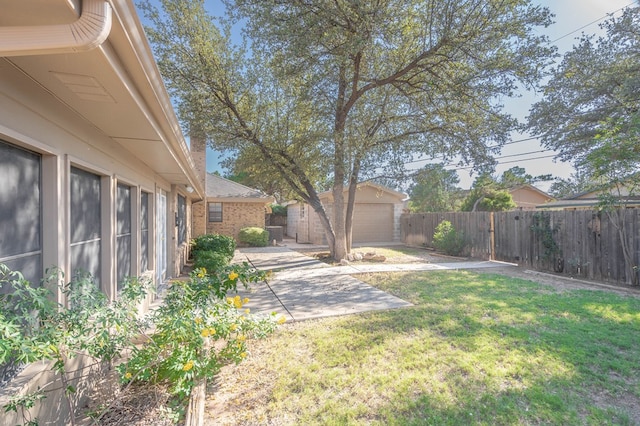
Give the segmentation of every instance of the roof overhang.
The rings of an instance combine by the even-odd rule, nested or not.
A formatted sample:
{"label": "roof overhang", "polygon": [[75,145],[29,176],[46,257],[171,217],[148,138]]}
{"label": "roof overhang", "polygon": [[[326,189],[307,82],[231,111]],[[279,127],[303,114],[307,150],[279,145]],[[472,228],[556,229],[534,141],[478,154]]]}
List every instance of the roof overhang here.
{"label": "roof overhang", "polygon": [[[91,13],[91,20],[106,20],[111,22],[93,22],[97,27],[91,41],[81,41],[82,48],[60,46],[62,42],[53,47],[43,45],[39,50],[32,41],[21,55],[18,41],[11,47],[8,40],[3,41],[0,55],[33,81],[57,99],[61,107],[70,109],[82,120],[89,122],[102,133],[121,145],[123,149],[144,163],[160,177],[172,184],[194,187],[194,191],[189,196],[195,199],[204,199],[204,188],[198,178],[185,140],[132,0],[4,0],[0,0],[0,35],[9,34],[17,28],[27,29],[34,34],[34,40],[42,37],[48,30],[60,38],[61,27],[81,26],[89,10],[100,9]],[[109,30],[104,38],[105,27]]]}
{"label": "roof overhang", "polygon": [[273,197],[254,198],[244,197],[207,197],[207,202],[214,202],[227,203],[232,202],[241,203],[264,204],[271,204],[275,202],[275,198]]}

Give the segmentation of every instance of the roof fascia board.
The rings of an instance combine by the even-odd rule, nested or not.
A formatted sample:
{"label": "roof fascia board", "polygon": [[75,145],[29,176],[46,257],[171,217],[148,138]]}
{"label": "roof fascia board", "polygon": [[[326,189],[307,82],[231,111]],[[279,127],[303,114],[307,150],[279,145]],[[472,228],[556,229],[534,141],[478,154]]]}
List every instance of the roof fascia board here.
{"label": "roof fascia board", "polygon": [[[130,0],[113,0],[114,13],[121,24],[130,47],[137,59],[138,64],[121,64],[118,55],[112,51],[105,53],[114,70],[120,77],[130,93],[156,131],[161,137],[163,143],[188,180],[198,198],[203,200],[205,196],[204,188],[197,175],[194,163],[186,144],[181,128],[151,49],[138,18],[137,11]],[[135,86],[128,74],[132,68],[140,68],[147,82],[147,88]],[[141,93],[144,89],[149,91],[156,104],[155,106],[148,105]],[[160,116],[156,118],[153,113],[154,109]]]}

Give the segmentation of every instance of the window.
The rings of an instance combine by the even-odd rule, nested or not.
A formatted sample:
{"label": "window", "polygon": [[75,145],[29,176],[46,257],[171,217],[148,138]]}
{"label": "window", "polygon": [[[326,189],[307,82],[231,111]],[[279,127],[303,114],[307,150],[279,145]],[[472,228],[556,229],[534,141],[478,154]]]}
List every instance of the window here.
{"label": "window", "polygon": [[305,217],[305,204],[301,204],[300,209],[300,214],[299,216],[301,219]]}
{"label": "window", "polygon": [[132,253],[131,240],[131,187],[121,184],[117,184],[116,211],[116,244],[117,262],[116,266],[117,274],[117,284],[119,290],[121,288],[125,278],[131,275],[131,260]]}
{"label": "window", "polygon": [[178,244],[183,244],[186,240],[187,229],[186,222],[186,200],[184,196],[178,195],[177,204],[178,231]]}
{"label": "window", "polygon": [[147,271],[149,267],[149,193],[145,192],[141,192],[141,199],[140,211],[141,215],[141,237],[140,268],[141,272]]}
{"label": "window", "polygon": [[[42,277],[42,260],[41,231],[42,225],[41,210],[41,156],[37,154],[0,141],[0,263],[7,265],[10,269],[22,272],[25,278],[35,285],[39,284]],[[0,287],[0,293],[7,292]]]}
{"label": "window", "polygon": [[89,273],[98,287],[100,286],[101,264],[101,176],[73,167],[70,171],[70,208],[71,238],[70,251],[71,263],[70,267],[72,276],[81,273]]}
{"label": "window", "polygon": [[222,222],[223,220],[223,214],[222,203],[218,202],[211,202],[208,204],[209,216],[209,222]]}

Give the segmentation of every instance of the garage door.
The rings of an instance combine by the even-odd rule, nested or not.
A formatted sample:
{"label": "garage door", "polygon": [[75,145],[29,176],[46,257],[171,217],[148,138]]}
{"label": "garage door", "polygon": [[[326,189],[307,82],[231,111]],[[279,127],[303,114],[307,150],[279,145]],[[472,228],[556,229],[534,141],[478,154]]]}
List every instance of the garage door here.
{"label": "garage door", "polygon": [[354,211],[353,226],[353,243],[374,242],[389,242],[393,241],[393,204],[369,204],[363,203],[361,204],[356,204]]}

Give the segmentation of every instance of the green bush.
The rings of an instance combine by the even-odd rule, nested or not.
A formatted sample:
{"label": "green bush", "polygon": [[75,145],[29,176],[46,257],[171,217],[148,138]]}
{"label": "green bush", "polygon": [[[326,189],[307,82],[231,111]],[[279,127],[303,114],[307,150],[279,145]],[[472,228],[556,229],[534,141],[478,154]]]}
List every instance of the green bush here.
{"label": "green bush", "polygon": [[445,220],[440,222],[436,228],[433,238],[433,245],[436,249],[445,253],[446,254],[456,256],[461,255],[465,249],[466,243],[464,236],[461,232],[456,231],[451,222]]}
{"label": "green bush", "polygon": [[205,234],[194,239],[192,243],[192,253],[195,260],[198,252],[207,251],[211,251],[222,254],[228,257],[229,261],[233,257],[236,246],[236,242],[232,237],[216,234]]}
{"label": "green bush", "polygon": [[271,204],[271,208],[273,216],[274,215],[287,216],[287,207],[279,204]]}
{"label": "green bush", "polygon": [[247,227],[241,229],[239,233],[239,241],[244,244],[255,247],[264,247],[268,245],[269,233],[264,229],[256,227]]}
{"label": "green bush", "polygon": [[152,316],[154,332],[142,346],[134,351],[130,359],[117,367],[123,384],[133,381],[169,383],[169,391],[182,400],[187,398],[196,382],[204,378],[212,379],[224,365],[241,362],[248,355],[247,338],[262,338],[273,332],[277,325],[284,322],[284,317],[277,317],[276,313],[258,316],[250,315],[245,305],[250,301],[239,296],[225,298],[228,292],[235,293],[239,282],[244,285],[264,279],[265,273],[254,269],[246,263],[223,268],[215,273],[194,269],[188,282],[177,281],[169,288],[162,305]]}
{"label": "green bush", "polygon": [[199,251],[193,254],[194,259],[193,268],[201,268],[207,271],[212,272],[217,271],[229,264],[230,258],[226,255],[222,253],[213,251]]}

